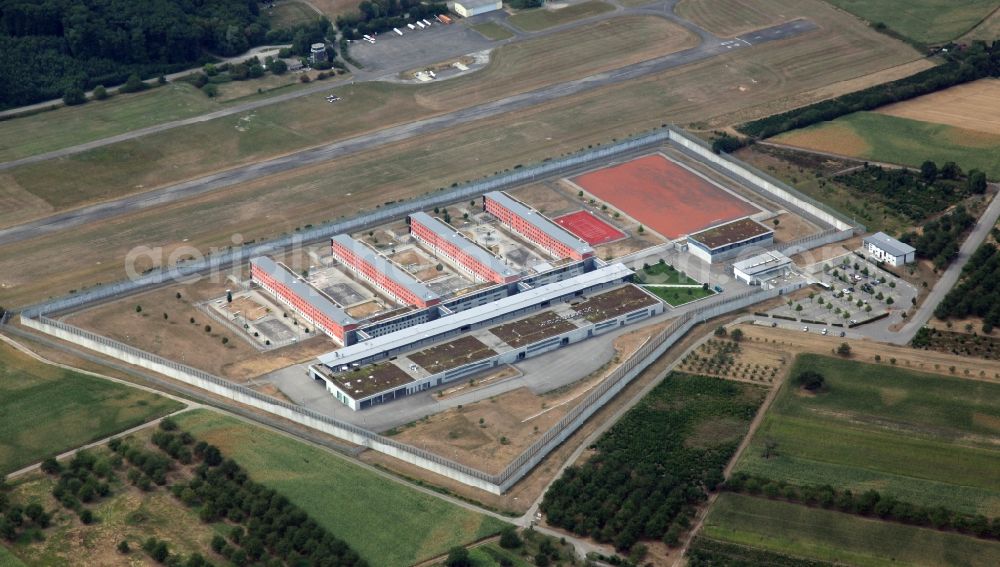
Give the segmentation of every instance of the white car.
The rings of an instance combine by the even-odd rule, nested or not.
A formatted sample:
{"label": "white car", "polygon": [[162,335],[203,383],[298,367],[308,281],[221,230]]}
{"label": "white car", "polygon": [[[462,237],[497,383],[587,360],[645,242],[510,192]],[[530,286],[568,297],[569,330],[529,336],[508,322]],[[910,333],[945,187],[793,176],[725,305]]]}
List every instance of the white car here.
{"label": "white car", "polygon": [[827,328],[823,328],[822,330],[822,334],[825,335],[829,334],[828,333],[828,329]]}
{"label": "white car", "polygon": [[809,330],[808,326],[804,326],[802,330],[804,331],[802,332],[808,332]]}

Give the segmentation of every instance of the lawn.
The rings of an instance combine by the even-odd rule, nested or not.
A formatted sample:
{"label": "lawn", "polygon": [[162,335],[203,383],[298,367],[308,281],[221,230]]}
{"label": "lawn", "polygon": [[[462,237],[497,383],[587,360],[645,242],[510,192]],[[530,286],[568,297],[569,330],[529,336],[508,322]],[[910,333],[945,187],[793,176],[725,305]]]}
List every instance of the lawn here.
{"label": "lawn", "polygon": [[711,289],[706,290],[701,287],[663,287],[644,285],[643,288],[652,293],[664,301],[672,307],[677,307],[715,294],[716,292]]}
{"label": "lawn", "polygon": [[597,0],[591,0],[557,9],[540,8],[519,12],[509,18],[509,22],[525,31],[531,32],[538,31],[573,21],[599,15],[614,10],[614,6]]}
{"label": "lawn", "polygon": [[513,32],[501,25],[490,21],[475,25],[470,27],[488,39],[495,40],[502,40],[510,38],[514,36]]}
{"label": "lawn", "polygon": [[646,284],[669,284],[692,285],[699,285],[701,283],[689,277],[684,273],[665,263],[659,263],[651,265],[644,266],[641,273],[642,282]]}
{"label": "lawn", "polygon": [[757,547],[790,555],[864,567],[907,565],[934,567],[950,565],[972,567],[997,565],[1000,561],[1000,542],[983,540],[957,534],[874,520],[833,511],[729,493],[719,497],[709,512],[702,533],[708,538]]}
{"label": "lawn", "polygon": [[269,22],[272,29],[288,29],[299,25],[308,23],[318,19],[320,15],[305,3],[297,0],[283,0],[275,5],[274,9],[269,9]]}
{"label": "lawn", "polygon": [[148,392],[38,362],[5,344],[0,344],[0,475],[7,473],[65,451],[114,434],[183,408],[183,404]]}
{"label": "lawn", "polygon": [[827,0],[831,3],[872,23],[882,23],[892,30],[917,42],[930,44],[946,42],[964,34],[978,24],[998,6],[996,0],[879,0],[874,2],[870,0]]}
{"label": "lawn", "polygon": [[[817,395],[802,395],[796,387],[787,387],[781,392],[735,470],[799,484],[827,484],[857,492],[873,489],[913,503],[931,506],[942,505],[966,513],[1000,514],[1000,452],[995,445],[1000,439],[1000,384],[926,374],[887,365],[877,366],[811,354],[798,356],[790,375],[809,369],[825,375],[830,391]],[[765,442],[774,444],[776,455],[762,457]]]}
{"label": "lawn", "polygon": [[858,112],[841,118],[779,135],[772,140],[784,144],[859,158],[919,167],[924,160],[932,160],[939,164],[954,160],[963,170],[980,169],[992,180],[1000,179],[1000,152],[995,151],[1000,145],[1000,136],[986,133],[870,112]]}
{"label": "lawn", "polygon": [[0,122],[0,161],[9,161],[82,143],[161,123],[185,118],[216,109],[219,105],[189,84],[178,82],[143,93],[115,96],[103,101],[92,101],[82,106],[64,108]]}
{"label": "lawn", "polygon": [[183,413],[177,420],[182,428],[215,445],[245,468],[253,479],[280,492],[360,553],[371,565],[403,567],[445,553],[453,546],[468,543],[499,532],[503,525],[501,521],[466,510],[376,474],[326,451],[242,421],[205,411]]}

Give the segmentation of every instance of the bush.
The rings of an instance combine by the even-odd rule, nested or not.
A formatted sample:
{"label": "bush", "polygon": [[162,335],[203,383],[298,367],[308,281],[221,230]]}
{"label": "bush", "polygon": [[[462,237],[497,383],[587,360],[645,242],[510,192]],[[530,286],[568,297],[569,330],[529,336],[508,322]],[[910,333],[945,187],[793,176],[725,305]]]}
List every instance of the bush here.
{"label": "bush", "polygon": [[503,529],[501,533],[500,541],[499,542],[500,546],[506,549],[514,549],[520,547],[523,543],[516,530],[512,525]]}
{"label": "bush", "polygon": [[472,567],[473,564],[470,558],[468,550],[462,546],[458,546],[450,549],[445,563],[446,567]]}
{"label": "bush", "polygon": [[144,90],[148,87],[137,74],[133,73],[128,78],[125,84],[119,88],[119,92],[124,93],[132,93]]}
{"label": "bush", "polygon": [[825,388],[825,377],[821,374],[819,372],[806,370],[800,373],[795,378],[795,383],[799,385],[806,390],[815,392]]}
{"label": "bush", "polygon": [[64,93],[62,99],[65,105],[70,106],[74,106],[84,104],[87,100],[84,91],[77,87],[70,87]]}
{"label": "bush", "polygon": [[210,98],[215,98],[218,94],[218,88],[216,84],[212,83],[208,83],[200,87],[203,93]]}
{"label": "bush", "polygon": [[93,90],[92,96],[96,100],[104,100],[108,98],[108,94],[106,88],[102,85],[97,85]]}

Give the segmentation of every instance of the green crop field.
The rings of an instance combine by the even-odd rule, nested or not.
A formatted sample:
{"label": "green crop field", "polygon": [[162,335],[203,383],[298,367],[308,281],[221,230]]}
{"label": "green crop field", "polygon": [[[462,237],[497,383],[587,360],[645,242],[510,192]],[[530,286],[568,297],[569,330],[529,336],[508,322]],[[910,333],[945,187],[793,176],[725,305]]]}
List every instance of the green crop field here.
{"label": "green crop field", "polygon": [[502,40],[510,38],[514,36],[513,32],[501,25],[491,21],[471,26],[471,28],[481,34],[488,39],[495,40]]}
{"label": "green crop field", "polygon": [[960,128],[869,112],[859,112],[838,119],[779,135],[772,140],[784,144],[870,160],[894,163],[918,167],[924,160],[932,160],[940,164],[950,161],[957,163],[963,170],[980,169],[992,180],[1000,179],[1000,152],[995,151],[1000,145],[1000,136],[983,132],[976,132]]}
{"label": "green crop field", "polygon": [[[1000,452],[995,444],[1000,440],[1000,384],[926,374],[896,367],[872,365],[810,354],[799,356],[792,369],[791,376],[809,368],[825,375],[830,391],[809,397],[790,386],[781,392],[735,470],[799,484],[826,484],[859,492],[872,488],[918,505],[942,505],[966,513],[1000,514]],[[773,443],[776,455],[762,457],[765,443]]]}
{"label": "green crop field", "polygon": [[715,294],[715,291],[710,289],[706,290],[700,287],[661,287],[645,285],[643,288],[652,293],[667,303],[672,307],[677,307]]}
{"label": "green crop field", "polygon": [[0,475],[127,429],[183,408],[183,404],[148,392],[38,362],[5,344],[0,344]]}
{"label": "green crop field", "polygon": [[453,546],[468,543],[499,532],[504,523],[491,517],[477,514],[378,475],[326,451],[242,421],[205,411],[195,411],[179,415],[177,420],[181,428],[215,445],[245,468],[253,479],[279,491],[333,533],[344,540],[372,565],[402,567],[445,553]]}
{"label": "green crop field", "polygon": [[607,3],[595,0],[585,2],[558,9],[551,9],[541,8],[520,12],[510,17],[509,22],[525,31],[534,32],[577,20],[586,18],[613,11],[614,7]]}
{"label": "green crop field", "polygon": [[892,30],[915,41],[923,43],[941,43],[957,38],[970,30],[998,7],[995,0],[828,0],[827,1],[874,24],[882,23]]}
{"label": "green crop field", "polygon": [[864,567],[877,567],[903,565],[935,567],[948,566],[985,567],[1000,564],[1000,542],[984,540],[958,534],[874,520],[838,512],[724,492],[716,501],[708,514],[702,533],[708,538],[756,547],[790,555]]}

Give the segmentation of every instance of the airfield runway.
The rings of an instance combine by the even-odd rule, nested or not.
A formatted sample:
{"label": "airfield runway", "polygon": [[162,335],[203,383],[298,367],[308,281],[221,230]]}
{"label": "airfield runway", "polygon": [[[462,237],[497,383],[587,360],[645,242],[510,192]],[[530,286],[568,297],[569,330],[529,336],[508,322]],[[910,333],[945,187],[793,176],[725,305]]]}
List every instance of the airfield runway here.
{"label": "airfield runway", "polygon": [[357,153],[384,145],[529,107],[560,98],[656,73],[709,58],[737,49],[746,49],[755,45],[794,37],[818,28],[808,20],[799,19],[760,30],[729,40],[715,40],[703,43],[697,47],[575,80],[557,84],[448,113],[369,133],[321,146],[137,194],[61,213],[5,229],[0,230],[0,245],[42,236],[76,226],[195,196],[262,177]]}

